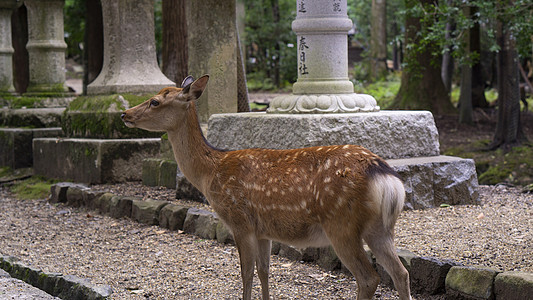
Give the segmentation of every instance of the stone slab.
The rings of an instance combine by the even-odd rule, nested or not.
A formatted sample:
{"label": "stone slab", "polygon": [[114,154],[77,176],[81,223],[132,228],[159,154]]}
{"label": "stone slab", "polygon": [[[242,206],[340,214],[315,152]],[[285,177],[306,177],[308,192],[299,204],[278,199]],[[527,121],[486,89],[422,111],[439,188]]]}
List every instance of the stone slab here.
{"label": "stone slab", "polygon": [[33,129],[17,128],[0,128],[0,166],[6,166],[14,169],[30,167],[33,165],[32,144],[33,138],[54,137],[58,137],[63,135],[60,127],[56,127],[52,128],[37,128]]}
{"label": "stone slab", "polygon": [[36,174],[59,179],[92,184],[101,183],[136,181],[141,180],[142,172],[142,162],[145,157],[156,156],[159,152],[160,138],[140,139],[69,139],[47,138],[33,139],[34,170]]}
{"label": "stone slab", "polygon": [[439,147],[438,134],[432,114],[427,111],[383,111],[368,113],[344,114],[274,114],[260,113],[216,114],[209,119],[207,140],[217,148],[233,150],[251,148],[290,149],[325,145],[352,144],[364,146],[376,154],[386,159],[439,155]]}
{"label": "stone slab", "polygon": [[406,199],[405,204],[407,209],[420,209],[433,207],[437,207],[442,204],[456,205],[461,204],[479,204],[478,184],[474,161],[470,159],[464,159],[456,157],[446,156],[433,156],[431,157],[423,157],[403,159],[392,159],[387,161],[403,180],[406,191]]}

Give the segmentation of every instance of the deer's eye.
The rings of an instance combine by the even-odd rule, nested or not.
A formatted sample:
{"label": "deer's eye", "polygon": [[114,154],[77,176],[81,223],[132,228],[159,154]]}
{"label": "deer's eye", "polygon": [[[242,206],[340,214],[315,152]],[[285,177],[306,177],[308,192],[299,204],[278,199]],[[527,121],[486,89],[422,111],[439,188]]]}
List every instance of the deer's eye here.
{"label": "deer's eye", "polygon": [[154,107],[159,105],[160,104],[159,101],[155,100],[151,100],[150,102],[150,106],[154,106]]}

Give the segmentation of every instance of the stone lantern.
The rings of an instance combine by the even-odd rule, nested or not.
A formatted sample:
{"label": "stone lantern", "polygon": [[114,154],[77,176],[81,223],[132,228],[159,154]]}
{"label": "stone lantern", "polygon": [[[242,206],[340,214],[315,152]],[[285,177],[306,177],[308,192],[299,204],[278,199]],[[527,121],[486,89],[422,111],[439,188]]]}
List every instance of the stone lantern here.
{"label": "stone lantern", "polygon": [[347,15],[347,0],[297,0],[297,18],[292,24],[292,29],[297,34],[298,80],[293,86],[293,95],[279,96],[271,101],[268,113],[331,113],[354,112],[375,112],[380,110],[372,96],[354,93],[354,87],[348,76],[348,46],[347,35],[352,26],[352,22]]}
{"label": "stone lantern", "polygon": [[14,92],[13,79],[13,75],[12,56],[14,51],[11,40],[12,33],[11,32],[11,15],[14,9],[18,7],[22,4],[22,1],[16,0],[0,0],[0,93],[5,92]]}

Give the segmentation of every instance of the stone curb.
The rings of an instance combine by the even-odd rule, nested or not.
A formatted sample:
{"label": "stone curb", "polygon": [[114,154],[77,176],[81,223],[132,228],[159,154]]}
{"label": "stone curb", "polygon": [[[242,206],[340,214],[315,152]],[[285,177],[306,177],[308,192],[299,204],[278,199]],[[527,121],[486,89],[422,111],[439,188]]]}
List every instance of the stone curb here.
{"label": "stone curb", "polygon": [[46,273],[39,269],[35,269],[20,262],[15,257],[9,256],[0,256],[0,268],[9,273],[11,277],[19,279],[53,296],[63,299],[79,299],[94,300],[105,299],[111,295],[113,291],[111,287],[106,285],[96,285],[92,283],[87,279],[80,278],[72,275],[63,275],[59,273]]}
{"label": "stone curb", "polygon": [[[175,231],[181,231],[198,236],[205,239],[215,239],[222,243],[234,243],[231,233],[222,223],[215,213],[205,210],[177,205],[166,201],[142,200],[131,197],[118,196],[109,193],[95,192],[83,185],[71,183],[59,183],[52,186],[49,202],[54,203],[59,202],[74,206],[83,206],[117,218],[128,217],[138,222],[150,225],[155,225]],[[533,294],[533,273],[517,272],[503,272],[482,267],[467,267],[450,260],[441,260],[431,257],[420,257],[409,251],[398,249],[398,256],[409,272],[412,292],[423,294],[438,295],[446,294],[449,299],[522,299],[520,295],[528,296]],[[272,254],[279,255],[296,261],[313,262],[327,270],[340,269],[345,272],[350,273],[341,264],[331,247],[298,249],[273,241]],[[383,268],[376,260],[370,250],[366,247],[368,257],[382,278],[382,283],[390,287],[394,287],[392,280]],[[465,277],[469,279],[467,284],[464,279]]]}

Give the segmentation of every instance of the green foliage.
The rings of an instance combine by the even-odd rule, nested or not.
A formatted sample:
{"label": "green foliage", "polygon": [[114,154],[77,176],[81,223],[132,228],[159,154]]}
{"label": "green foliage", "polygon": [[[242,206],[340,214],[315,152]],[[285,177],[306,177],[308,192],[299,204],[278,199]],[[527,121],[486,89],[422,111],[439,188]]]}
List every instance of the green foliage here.
{"label": "green foliage", "polygon": [[67,57],[74,57],[81,61],[82,51],[82,47],[79,46],[84,43],[85,25],[85,21],[86,9],[85,0],[66,0],[64,7],[64,23],[65,41],[67,44]]}
{"label": "green foliage", "polygon": [[296,0],[279,0],[275,1],[257,0],[245,0],[246,11],[245,22],[245,46],[248,59],[246,63],[246,67],[249,79],[248,83],[252,85],[252,89],[269,89],[271,84],[277,89],[297,80],[296,47],[296,37],[291,28],[291,24],[296,15]]}
{"label": "green foliage", "polygon": [[372,96],[376,99],[378,105],[382,108],[387,108],[391,106],[394,99],[400,88],[401,83],[400,80],[400,74],[394,73],[389,75],[387,79],[382,81],[378,81],[365,85],[357,81],[354,85],[354,89],[356,93],[361,93],[368,94]]}
{"label": "green foliage", "polygon": [[[438,57],[446,52],[451,51],[452,55],[459,64],[472,64],[478,61],[481,53],[472,52],[468,54],[465,50],[465,43],[464,36],[469,29],[473,28],[475,24],[479,24],[483,29],[484,36],[483,40],[485,49],[495,52],[499,50],[496,39],[496,22],[501,21],[517,40],[517,49],[522,56],[531,56],[531,42],[530,38],[533,34],[533,2],[529,0],[514,0],[513,5],[509,5],[509,1],[500,0],[496,1],[476,0],[465,1],[461,0],[441,1],[423,5],[418,0],[407,0],[408,6],[403,12],[406,16],[419,17],[422,24],[421,30],[418,34],[420,42],[416,44],[407,44],[405,48],[417,51],[421,51],[429,47],[433,50],[433,56]],[[455,29],[446,37],[446,24],[452,20],[456,25]],[[465,14],[465,7],[471,7],[475,13],[471,16]]]}
{"label": "green foliage", "polygon": [[47,197],[50,193],[51,185],[59,181],[47,179],[37,176],[35,176],[28,179],[19,181],[14,184],[10,189],[15,194],[17,198],[22,200],[31,199],[42,199]]}

